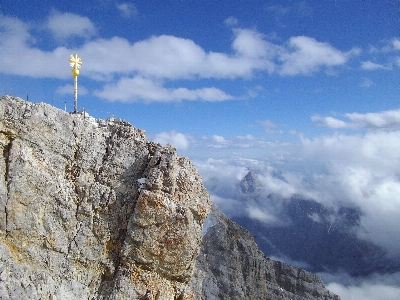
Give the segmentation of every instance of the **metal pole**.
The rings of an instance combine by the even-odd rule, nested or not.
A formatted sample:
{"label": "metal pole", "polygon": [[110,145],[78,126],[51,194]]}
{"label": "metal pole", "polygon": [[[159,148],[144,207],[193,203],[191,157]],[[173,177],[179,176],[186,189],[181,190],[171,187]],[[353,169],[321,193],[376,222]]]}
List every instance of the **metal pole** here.
{"label": "metal pole", "polygon": [[77,78],[79,75],[79,68],[80,68],[82,63],[80,57],[79,58],[77,54],[72,54],[69,59],[70,65],[73,69],[72,70],[72,74],[74,77],[74,113],[77,113],[77,88],[78,90],[77,83]]}
{"label": "metal pole", "polygon": [[74,76],[74,113],[77,113],[77,77],[79,76]]}

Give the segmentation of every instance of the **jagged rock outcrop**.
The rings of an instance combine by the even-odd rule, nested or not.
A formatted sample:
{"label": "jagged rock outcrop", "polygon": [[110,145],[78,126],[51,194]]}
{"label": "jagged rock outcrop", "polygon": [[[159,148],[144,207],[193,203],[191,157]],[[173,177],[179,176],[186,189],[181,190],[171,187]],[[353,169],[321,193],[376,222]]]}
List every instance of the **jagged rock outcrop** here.
{"label": "jagged rock outcrop", "polygon": [[284,263],[266,258],[258,248],[252,235],[245,229],[232,221],[213,205],[205,226],[202,248],[197,260],[195,273],[191,283],[192,289],[199,295],[199,299],[208,300],[224,299],[228,300],[261,299],[282,299],[303,300],[310,299],[339,300],[338,296],[327,290],[319,277],[309,272]]}
{"label": "jagged rock outcrop", "polygon": [[18,98],[2,96],[0,103],[0,299],[144,299],[148,300],[179,299],[313,299],[336,299],[325,289],[319,278],[307,272],[265,258],[256,246],[251,235],[214,208],[208,222],[206,233],[202,236],[203,225],[210,211],[211,203],[198,172],[187,158],[178,156],[172,146],[163,147],[147,140],[144,132],[119,119],[96,120],[83,114],[69,114],[44,103],[34,104]]}
{"label": "jagged rock outcrop", "polygon": [[3,96],[0,100],[0,230],[0,299],[190,299],[194,297],[187,284],[191,277],[201,241],[202,227],[210,208],[210,200],[197,171],[188,159],[177,155],[173,146],[164,147],[147,141],[144,132],[123,121],[114,119],[97,121],[81,114],[69,114],[46,104],[33,104],[20,99]]}

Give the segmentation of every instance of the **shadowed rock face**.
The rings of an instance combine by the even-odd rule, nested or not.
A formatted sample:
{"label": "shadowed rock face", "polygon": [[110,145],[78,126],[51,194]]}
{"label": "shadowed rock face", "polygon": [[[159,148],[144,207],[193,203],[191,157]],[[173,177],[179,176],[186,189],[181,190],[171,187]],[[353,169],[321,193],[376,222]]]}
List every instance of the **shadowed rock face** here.
{"label": "shadowed rock face", "polygon": [[215,209],[207,222],[213,222],[202,239],[203,225],[210,211],[211,203],[198,172],[187,158],[178,156],[172,146],[163,147],[147,140],[144,132],[119,119],[99,120],[80,114],[70,114],[43,103],[35,104],[4,95],[0,100],[0,299],[7,299],[260,299],[309,299],[313,294],[317,300],[324,295],[330,295],[324,288],[319,278],[307,272],[265,258],[255,245],[251,235]]}
{"label": "shadowed rock face", "polygon": [[258,248],[252,235],[245,229],[232,221],[214,206],[206,222],[201,250],[197,260],[195,273],[191,282],[192,289],[199,295],[199,299],[209,300],[220,299],[291,299],[295,300],[316,299],[339,299],[339,297],[328,291],[319,277],[311,273],[284,263],[267,259]]}
{"label": "shadowed rock face", "polygon": [[188,159],[178,156],[174,148],[161,146],[147,141],[144,132],[121,120],[96,121],[92,118],[78,114],[69,114],[45,104],[33,104],[17,98],[1,97],[0,102],[0,257],[1,264],[0,299],[40,299],[51,296],[55,299],[134,299],[157,297],[161,299],[189,299],[194,296],[186,284],[192,275],[201,240],[201,230],[210,208],[210,200],[197,171]]}

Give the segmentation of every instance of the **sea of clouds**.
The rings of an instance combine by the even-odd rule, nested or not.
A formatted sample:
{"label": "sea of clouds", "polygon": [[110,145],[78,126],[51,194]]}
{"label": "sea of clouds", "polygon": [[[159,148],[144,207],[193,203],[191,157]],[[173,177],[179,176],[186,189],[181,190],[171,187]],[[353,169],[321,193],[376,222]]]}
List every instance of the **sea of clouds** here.
{"label": "sea of clouds", "polygon": [[[299,134],[296,142],[272,142],[265,139],[251,136],[241,136],[231,137],[213,136],[197,138],[177,132],[164,133],[153,136],[153,140],[165,143],[169,140],[176,143],[179,151],[193,160],[201,175],[214,203],[229,216],[245,216],[266,224],[284,226],[284,218],[281,214],[279,203],[264,205],[259,201],[241,202],[237,194],[239,183],[250,169],[255,172],[265,197],[271,194],[278,195],[283,202],[295,195],[314,200],[335,211],[343,206],[356,207],[361,210],[361,220],[356,233],[358,238],[371,242],[383,248],[391,259],[400,261],[400,121],[400,109],[380,112],[363,114],[350,113],[339,118],[316,116],[311,117],[316,125],[332,129],[330,133],[309,138]],[[353,278],[345,273],[336,274],[322,273],[321,275],[328,284],[328,288],[337,293],[344,299],[398,299],[400,292],[400,273],[390,274],[373,274],[366,278]]]}

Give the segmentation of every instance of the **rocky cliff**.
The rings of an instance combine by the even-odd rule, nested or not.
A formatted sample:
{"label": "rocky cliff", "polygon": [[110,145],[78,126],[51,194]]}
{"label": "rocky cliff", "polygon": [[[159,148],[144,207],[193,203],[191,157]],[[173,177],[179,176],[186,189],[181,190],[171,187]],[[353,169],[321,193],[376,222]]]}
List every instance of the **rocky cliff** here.
{"label": "rocky cliff", "polygon": [[196,271],[191,282],[191,286],[200,299],[209,300],[224,299],[228,300],[251,299],[290,299],[295,300],[318,299],[339,299],[339,297],[327,290],[319,277],[309,272],[284,263],[266,258],[254,242],[254,238],[248,231],[231,220],[213,205],[205,226],[202,247],[196,263]]}
{"label": "rocky cliff", "polygon": [[[337,299],[325,289],[319,278],[307,272],[265,258],[258,249],[249,233],[228,219],[215,208],[208,219],[211,203],[198,172],[187,158],[178,156],[172,146],[163,147],[147,140],[144,132],[119,119],[97,120],[82,114],[70,114],[43,103],[35,104],[4,95],[0,100],[0,198],[0,299],[242,299]],[[205,221],[207,229],[202,239],[202,231]]]}

